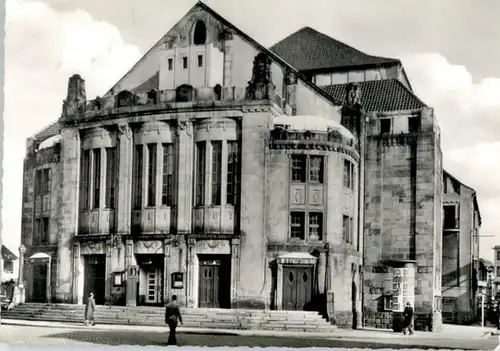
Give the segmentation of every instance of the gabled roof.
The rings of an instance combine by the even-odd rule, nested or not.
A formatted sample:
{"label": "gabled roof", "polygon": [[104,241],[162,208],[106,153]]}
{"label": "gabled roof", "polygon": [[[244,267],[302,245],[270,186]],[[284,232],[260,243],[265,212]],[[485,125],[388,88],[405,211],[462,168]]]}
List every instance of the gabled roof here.
{"label": "gabled roof", "polygon": [[59,134],[60,132],[61,127],[58,121],[55,121],[33,136],[34,139],[41,140],[46,139],[55,135]]}
{"label": "gabled roof", "polygon": [[[411,110],[426,107],[426,104],[423,102],[401,82],[397,79],[390,79],[386,80],[367,81],[357,83],[361,90],[361,104],[366,112],[381,112],[407,110]],[[347,84],[339,84],[320,87],[334,98],[342,101],[345,95],[345,91]]]}
{"label": "gabled roof", "polygon": [[[216,20],[226,27],[229,28],[242,38],[248,42],[261,52],[267,54],[272,60],[289,69],[293,72],[307,85],[324,97],[339,106],[341,102],[333,100],[331,96],[327,94],[321,89],[310,81],[295,67],[278,55],[260,44],[211,8],[199,0],[187,13],[183,18],[197,9],[201,9],[211,15]],[[163,43],[166,35],[164,35],[158,42],[154,44],[148,52],[134,65],[132,67],[122,78],[116,82],[113,86],[105,95],[105,96],[111,93],[121,80],[125,77],[147,57],[147,55],[159,45]],[[175,28],[182,21],[182,17],[177,23],[173,25],[167,33],[173,28]],[[154,81],[154,76],[147,79]]]}
{"label": "gabled roof", "polygon": [[478,214],[478,223],[480,227],[482,224],[482,219],[477,199],[477,194],[475,189],[471,187],[466,185],[455,177],[445,170],[443,168],[443,176],[448,177],[454,181],[471,190],[472,192],[473,203],[474,209]]}
{"label": "gabled roof", "polygon": [[364,66],[373,66],[389,64],[400,64],[399,60],[395,59],[368,55],[350,46],[328,36],[309,27],[304,27],[272,46],[270,50],[300,71],[328,69],[347,67]]}
{"label": "gabled roof", "polygon": [[2,245],[1,249],[1,253],[2,259],[6,260],[11,261],[17,260],[17,256],[4,245]]}

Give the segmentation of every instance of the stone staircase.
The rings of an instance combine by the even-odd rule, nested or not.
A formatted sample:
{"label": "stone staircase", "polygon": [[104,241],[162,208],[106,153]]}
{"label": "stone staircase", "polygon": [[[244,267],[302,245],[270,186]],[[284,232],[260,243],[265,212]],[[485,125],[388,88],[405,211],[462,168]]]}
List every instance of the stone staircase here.
{"label": "stone staircase", "polygon": [[[284,311],[229,309],[186,308],[181,310],[184,326],[190,328],[225,329],[261,330],[309,332],[324,332],[335,331],[336,327],[330,324],[318,312],[292,311]],[[83,323],[85,305],[65,304],[25,303],[19,305],[8,311],[2,311],[2,318],[11,319],[62,322],[71,323]],[[102,306],[98,305],[94,314],[96,323],[106,324],[154,326],[165,326],[164,319],[164,308],[158,307],[146,307]]]}

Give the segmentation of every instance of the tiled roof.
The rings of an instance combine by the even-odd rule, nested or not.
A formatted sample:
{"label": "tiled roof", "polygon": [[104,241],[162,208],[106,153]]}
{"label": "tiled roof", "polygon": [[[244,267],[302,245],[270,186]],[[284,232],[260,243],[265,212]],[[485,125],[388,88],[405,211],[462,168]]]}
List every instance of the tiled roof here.
{"label": "tiled roof", "polygon": [[154,75],[144,82],[138,86],[133,89],[132,90],[133,93],[145,93],[150,91],[154,89],[159,89],[159,72],[156,72]]}
{"label": "tiled roof", "polygon": [[328,36],[309,27],[304,27],[279,42],[269,49],[275,53],[288,63],[300,71],[321,69],[383,64],[386,63],[400,63],[397,59],[372,56],[364,53],[354,48]]}
{"label": "tiled roof", "polygon": [[41,131],[36,134],[33,138],[41,140],[44,139],[48,138],[55,135],[59,134],[61,129],[60,125],[58,121],[56,121],[46,127]]}
{"label": "tiled roof", "polygon": [[[386,80],[367,81],[358,83],[361,91],[361,104],[366,112],[379,112],[396,111],[418,109],[426,106],[422,101],[407,88],[398,79],[390,79]],[[345,96],[345,91],[347,84],[340,84],[320,87],[335,99],[343,101]]]}

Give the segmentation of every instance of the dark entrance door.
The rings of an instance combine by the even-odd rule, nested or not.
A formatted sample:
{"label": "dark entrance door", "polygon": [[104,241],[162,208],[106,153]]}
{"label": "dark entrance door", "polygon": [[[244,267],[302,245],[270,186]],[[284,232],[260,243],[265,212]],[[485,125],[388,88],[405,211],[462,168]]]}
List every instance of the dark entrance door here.
{"label": "dark entrance door", "polygon": [[305,267],[285,266],[283,269],[283,292],[282,299],[283,303],[282,306],[283,310],[305,310],[305,305],[311,301],[313,277],[312,271],[312,267]]}
{"label": "dark entrance door", "polygon": [[32,298],[33,302],[47,302],[47,280],[48,268],[46,263],[40,264],[33,264],[33,289]]}
{"label": "dark entrance door", "polygon": [[84,273],[85,271],[84,280],[84,295],[83,302],[86,304],[89,293],[93,291],[94,295],[96,304],[101,305],[105,303],[105,282],[106,278],[105,255],[86,255],[84,259]]}
{"label": "dark entrance door", "polygon": [[227,255],[222,256],[210,255],[203,256],[199,255],[199,292],[198,297],[199,303],[199,307],[204,308],[230,308],[230,261]]}

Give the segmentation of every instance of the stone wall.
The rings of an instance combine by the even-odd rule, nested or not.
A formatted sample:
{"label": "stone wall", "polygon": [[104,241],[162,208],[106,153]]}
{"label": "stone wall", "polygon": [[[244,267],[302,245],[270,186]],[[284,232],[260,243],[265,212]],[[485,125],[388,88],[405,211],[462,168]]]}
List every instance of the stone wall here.
{"label": "stone wall", "polygon": [[[392,288],[388,282],[392,276],[390,267],[394,261],[415,261],[417,267],[415,277],[415,313],[420,316],[415,326],[428,329],[441,318],[434,318],[436,296],[440,296],[440,288],[436,275],[441,271],[440,262],[436,255],[441,256],[439,239],[441,227],[437,209],[442,204],[437,187],[442,176],[440,153],[435,151],[439,146],[432,112],[427,110],[413,116],[401,115],[378,116],[374,115],[369,117],[367,144],[365,155],[365,239],[364,302],[365,312],[372,316],[364,318],[366,323],[385,325],[387,321],[378,323],[385,316],[384,299],[390,299]],[[397,119],[420,117],[421,127],[418,133],[403,132],[397,135],[380,135],[378,117]]]}

